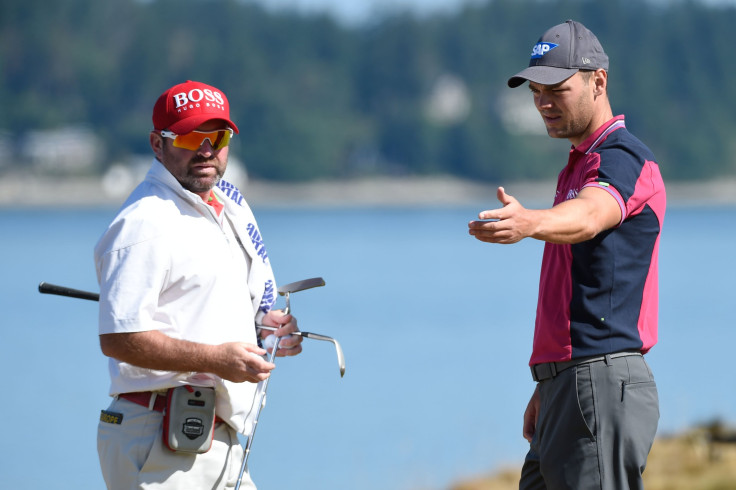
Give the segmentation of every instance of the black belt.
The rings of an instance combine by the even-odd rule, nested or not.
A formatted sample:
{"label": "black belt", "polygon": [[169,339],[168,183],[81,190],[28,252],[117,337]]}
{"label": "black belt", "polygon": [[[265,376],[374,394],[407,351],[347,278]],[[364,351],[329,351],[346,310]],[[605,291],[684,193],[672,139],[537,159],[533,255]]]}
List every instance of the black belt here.
{"label": "black belt", "polygon": [[641,352],[624,351],[605,355],[586,357],[574,359],[569,361],[541,363],[530,366],[533,380],[539,382],[556,377],[561,372],[571,367],[579,365],[608,360],[621,357],[634,356],[642,356]]}

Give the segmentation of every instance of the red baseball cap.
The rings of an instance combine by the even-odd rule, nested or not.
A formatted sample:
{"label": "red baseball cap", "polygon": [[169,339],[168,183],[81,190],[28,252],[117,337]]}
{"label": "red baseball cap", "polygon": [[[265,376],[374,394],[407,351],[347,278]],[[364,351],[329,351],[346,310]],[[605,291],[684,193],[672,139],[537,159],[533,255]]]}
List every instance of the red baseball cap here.
{"label": "red baseball cap", "polygon": [[237,126],[230,120],[229,103],[224,93],[218,89],[200,82],[188,81],[169,88],[159,97],[154,106],[152,118],[154,129],[159,130],[168,130],[178,134],[186,134],[194,130],[206,121],[215,119],[225,121],[235,133],[239,133]]}

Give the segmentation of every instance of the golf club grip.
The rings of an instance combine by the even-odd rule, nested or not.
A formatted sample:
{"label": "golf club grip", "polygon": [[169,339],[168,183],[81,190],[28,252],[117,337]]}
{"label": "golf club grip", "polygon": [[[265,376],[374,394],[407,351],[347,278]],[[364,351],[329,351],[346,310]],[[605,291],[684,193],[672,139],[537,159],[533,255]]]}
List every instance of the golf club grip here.
{"label": "golf club grip", "polygon": [[43,294],[50,294],[94,301],[99,301],[99,294],[67,287],[52,284],[44,282],[41,282],[38,287],[39,292]]}

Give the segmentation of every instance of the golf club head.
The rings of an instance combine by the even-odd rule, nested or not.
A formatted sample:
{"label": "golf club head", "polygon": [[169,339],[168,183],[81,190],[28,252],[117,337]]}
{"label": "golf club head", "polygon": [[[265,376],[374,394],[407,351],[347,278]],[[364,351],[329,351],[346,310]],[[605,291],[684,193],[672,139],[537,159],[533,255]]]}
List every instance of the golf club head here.
{"label": "golf club head", "polygon": [[286,305],[283,310],[284,314],[290,314],[291,310],[290,303],[290,293],[296,292],[317,287],[325,286],[325,282],[321,277],[317,277],[289,283],[278,288],[278,293],[283,296],[285,296],[285,301]]}
{"label": "golf club head", "polygon": [[282,286],[278,288],[278,293],[283,296],[287,294],[317,287],[325,286],[325,282],[323,278],[320,277],[316,277],[290,283]]}
{"label": "golf club head", "polygon": [[341,377],[344,377],[345,371],[345,362],[344,355],[342,349],[340,345],[337,341],[333,339],[333,345],[334,343],[336,349],[339,366],[340,372]]}
{"label": "golf club head", "polygon": [[343,352],[341,347],[338,341],[334,338],[310,332],[301,332],[302,336],[310,339],[326,341],[333,343],[336,349],[337,356],[340,372],[341,377],[343,377],[345,372],[345,360]]}
{"label": "golf club head", "polygon": [[[337,356],[341,377],[343,377],[345,372],[345,358],[341,347],[338,341],[334,338],[312,332],[296,331],[291,334],[314,340],[327,341],[333,343],[336,349]],[[279,328],[277,327],[259,325],[258,328],[276,332],[275,331]]]}

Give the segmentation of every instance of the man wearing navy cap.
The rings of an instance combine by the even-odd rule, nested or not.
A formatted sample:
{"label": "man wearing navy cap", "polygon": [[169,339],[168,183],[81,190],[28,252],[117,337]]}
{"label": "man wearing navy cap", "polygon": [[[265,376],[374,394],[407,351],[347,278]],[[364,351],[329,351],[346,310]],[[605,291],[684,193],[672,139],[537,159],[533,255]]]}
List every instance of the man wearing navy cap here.
{"label": "man wearing navy cap", "polygon": [[548,209],[526,209],[500,186],[496,195],[503,207],[479,213],[479,220],[469,223],[469,234],[484,242],[510,244],[528,237],[545,241],[532,354],[529,364],[536,387],[524,415],[523,435],[531,443],[521,475],[520,489],[643,489],[642,476],[659,420],[658,394],[652,373],[643,357],[657,342],[658,302],[658,250],[666,203],[665,188],[653,153],[626,129],[623,116],[614,117],[607,94],[609,59],[595,35],[581,24],[570,20],[547,30],[533,47],[528,67],[508,80],[509,88],[527,84],[550,137],[568,139],[572,144],[567,164],[559,175],[553,206]]}
{"label": "man wearing navy cap", "polygon": [[[197,81],[186,81],[168,89],[155,102],[149,139],[154,158],[145,180],[133,191],[95,247],[94,256],[100,289],[99,336],[102,351],[109,359],[111,405],[102,412],[98,428],[98,450],[103,477],[109,490],[152,489],[162,490],[221,489],[235,487],[244,455],[236,433],[251,434],[254,424],[256,383],[267,379],[275,365],[261,358],[267,352],[258,346],[256,325],[280,326],[275,335],[284,338],[276,355],[295,355],[301,351],[301,337],[288,335],[297,330],[296,319],[273,308],[276,286],[270,262],[253,214],[238,189],[222,179],[227,166],[230,139],[239,129],[230,119],[228,99],[221,90]],[[252,490],[256,487],[246,471],[240,488]]]}

